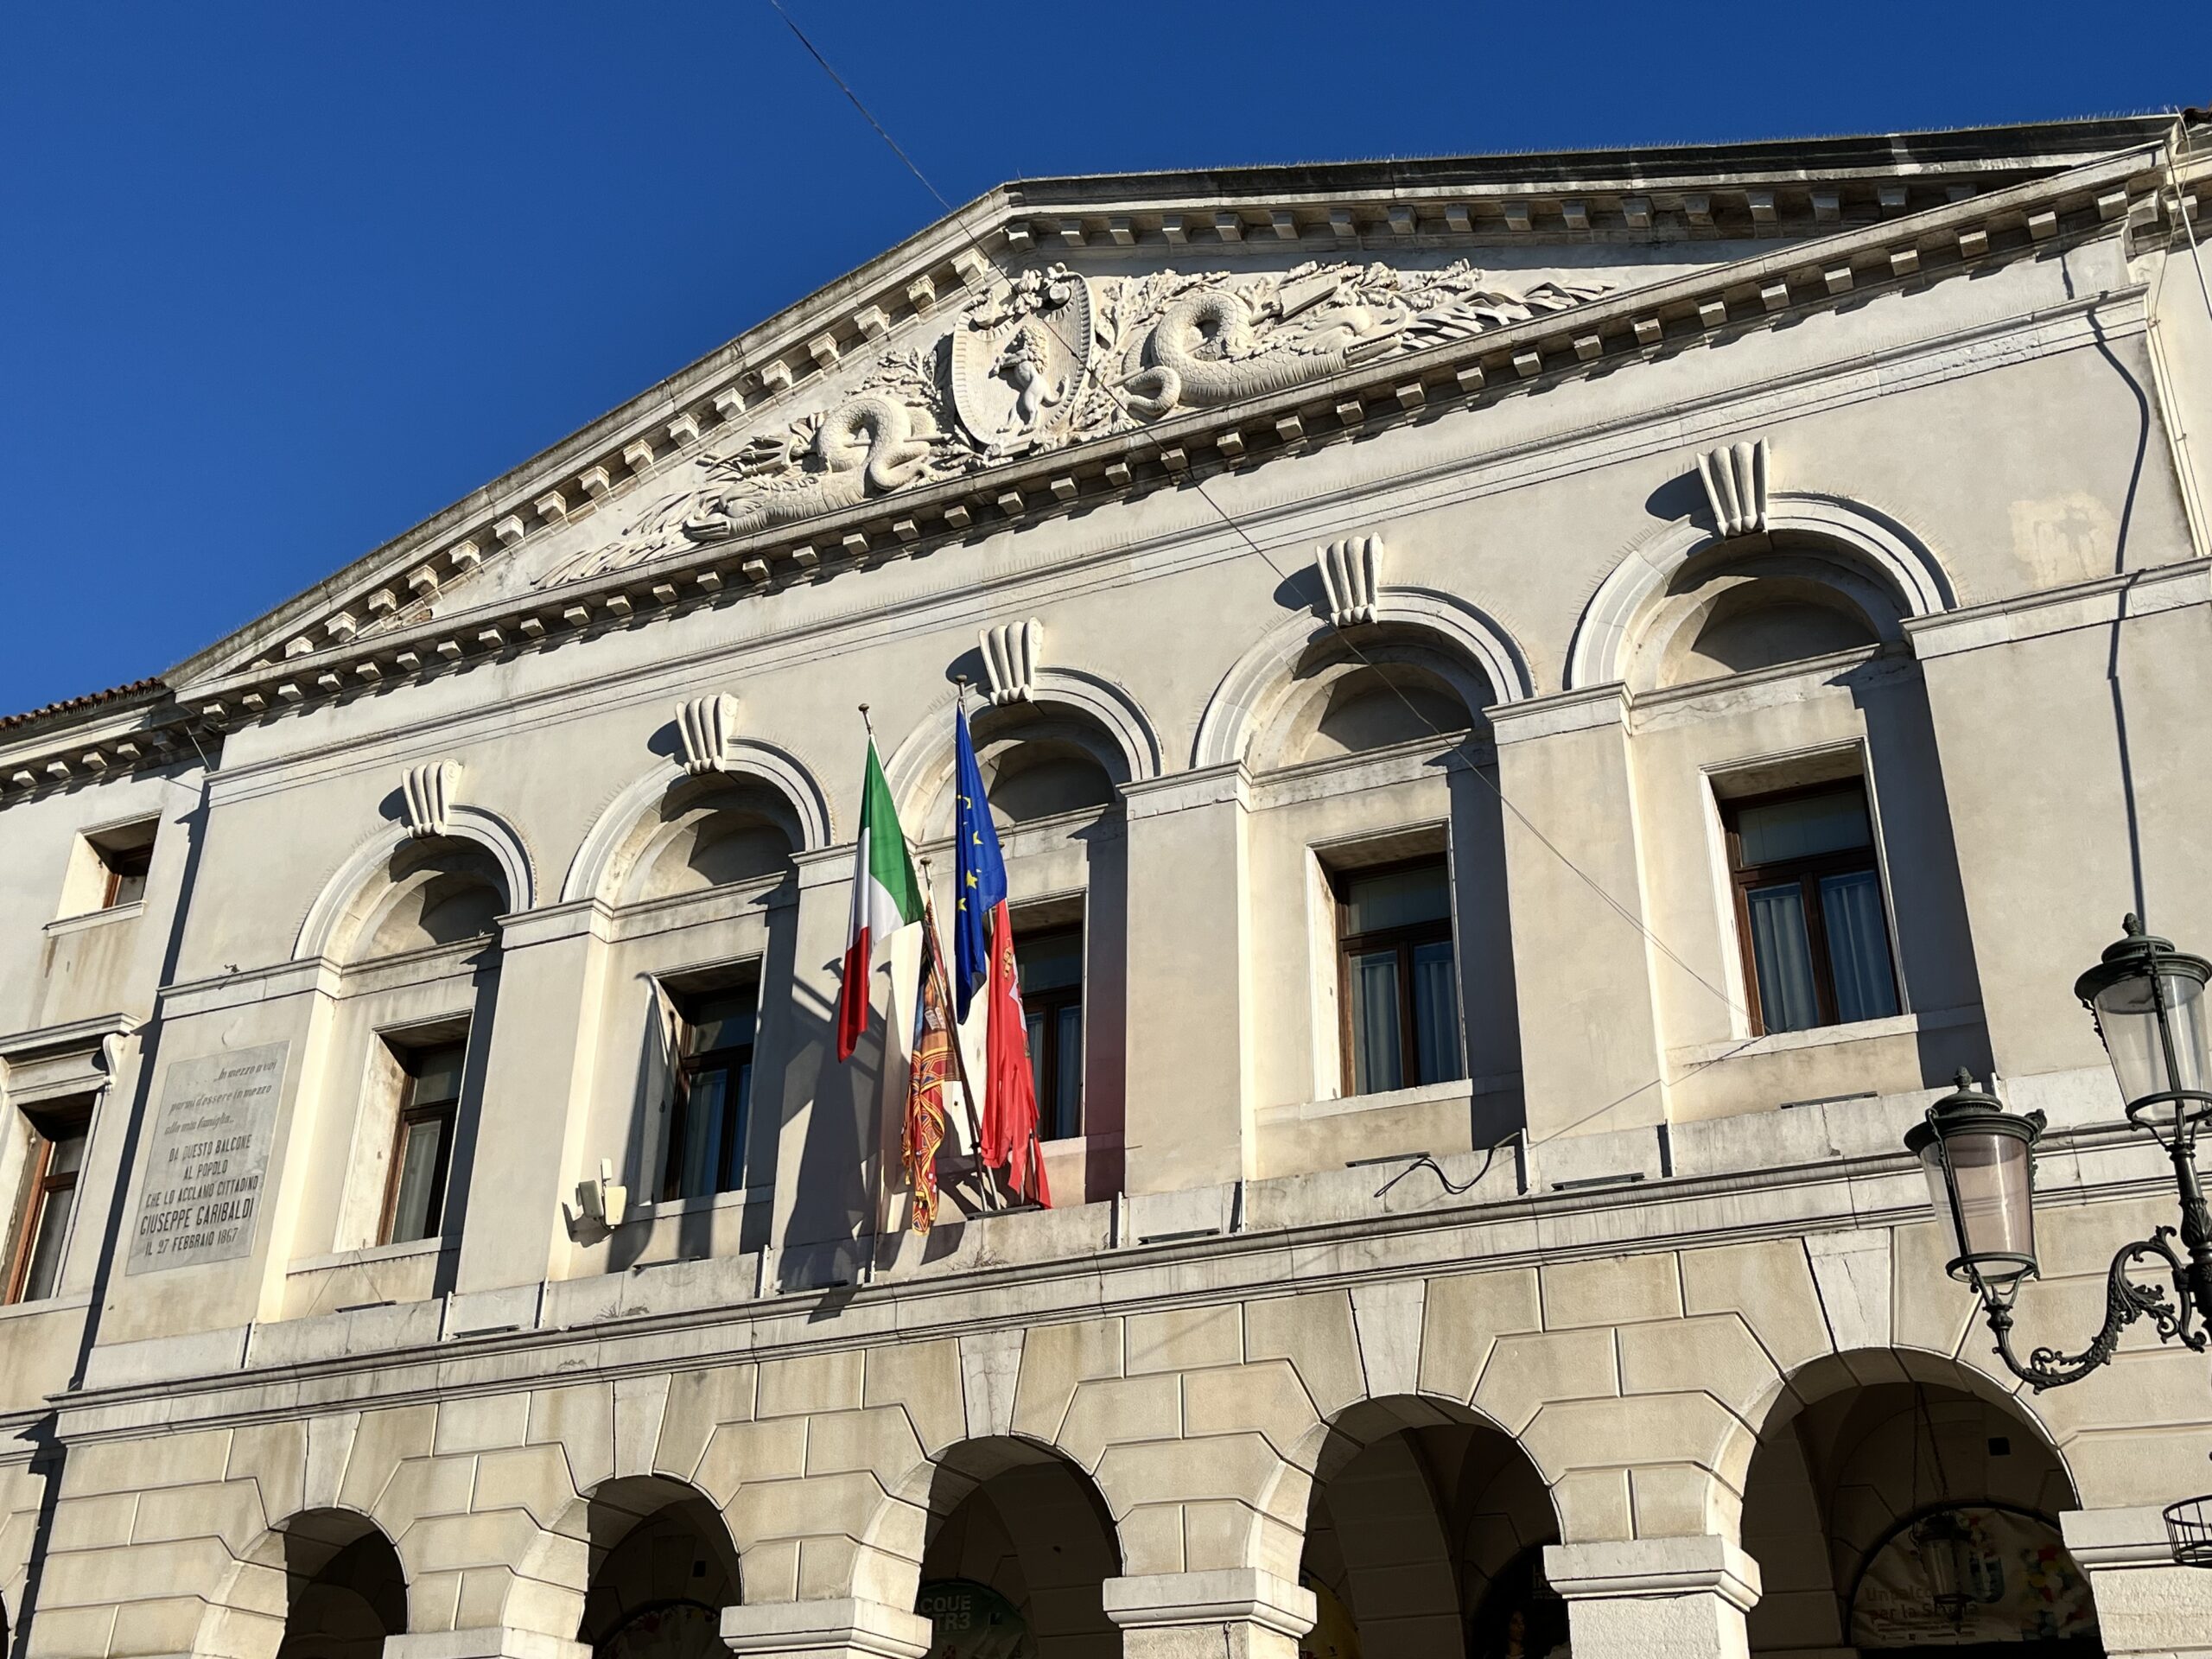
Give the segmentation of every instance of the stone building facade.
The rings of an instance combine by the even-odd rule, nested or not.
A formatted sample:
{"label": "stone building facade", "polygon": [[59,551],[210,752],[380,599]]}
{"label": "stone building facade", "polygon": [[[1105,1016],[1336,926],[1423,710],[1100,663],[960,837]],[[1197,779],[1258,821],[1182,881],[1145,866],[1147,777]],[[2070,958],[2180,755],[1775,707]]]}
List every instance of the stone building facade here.
{"label": "stone building facade", "polygon": [[[2038,1396],[2015,1383],[1944,1260],[1901,1135],[1962,1067],[2053,1124],[2039,1164],[2042,1279],[2022,1299],[2023,1336],[2067,1347],[2095,1328],[2111,1249],[2172,1216],[2163,1160],[2132,1134],[2072,982],[2134,908],[2186,946],[2209,942],[2212,298],[2200,130],[2160,118],[1859,140],[1029,182],[993,192],[158,679],[0,723],[0,1193],[12,1207],[0,1351],[0,1610],[26,1659],[582,1659],[587,1654],[1326,1656],[1817,1656],[2032,1636],[2066,1653],[2212,1654],[2212,1580],[2170,1563],[2158,1506],[2212,1486],[2205,1363],[2138,1332],[2095,1379]],[[885,1045],[831,1054],[868,702],[901,814],[945,890],[953,706],[966,696],[1006,842],[1058,1207],[994,1211],[954,1147],[937,1230],[906,1225]],[[1974,1535],[1971,1605],[1930,1625],[1931,1516]]]}

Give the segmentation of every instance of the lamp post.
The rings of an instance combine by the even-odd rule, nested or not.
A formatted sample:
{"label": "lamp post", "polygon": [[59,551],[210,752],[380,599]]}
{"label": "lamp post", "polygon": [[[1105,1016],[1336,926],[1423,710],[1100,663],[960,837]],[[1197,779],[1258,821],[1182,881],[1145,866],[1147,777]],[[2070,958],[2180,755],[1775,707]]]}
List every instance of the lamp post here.
{"label": "lamp post", "polygon": [[[2121,1247],[2110,1263],[2104,1325],[2078,1354],[2038,1346],[2023,1362],[2012,1346],[2013,1305],[2022,1282],[2037,1275],[2032,1213],[2032,1156],[2045,1124],[2041,1112],[2013,1116],[1961,1071],[1955,1092],[1935,1103],[1904,1140],[1927,1174],[1932,1204],[1951,1249],[1947,1272],[1975,1288],[2005,1364],[2038,1392],[2078,1381],[2110,1361],[2126,1327],[2147,1316],[2161,1338],[2202,1352],[2212,1340],[2200,1326],[2212,1313],[2212,1219],[2194,1157],[2198,1129],[2212,1114],[2212,1034],[2207,995],[2212,964],[2146,932],[2131,914],[2122,937],[2075,984],[2105,1044],[2131,1122],[2156,1138],[2172,1162],[2181,1215],[2179,1229],[2165,1226]],[[2200,1498],[2166,1512],[2178,1560],[2212,1566],[2212,1501]],[[2134,1282],[2129,1269],[2148,1263],[2172,1287]]]}

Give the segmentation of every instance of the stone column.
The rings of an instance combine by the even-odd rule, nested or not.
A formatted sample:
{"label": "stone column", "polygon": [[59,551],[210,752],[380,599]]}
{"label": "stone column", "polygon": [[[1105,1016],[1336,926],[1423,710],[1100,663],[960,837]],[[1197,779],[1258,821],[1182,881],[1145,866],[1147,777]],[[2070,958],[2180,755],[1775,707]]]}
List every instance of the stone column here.
{"label": "stone column", "polygon": [[791,1603],[749,1604],[722,1611],[721,1634],[732,1655],[773,1656],[773,1659],[923,1659],[932,1643],[932,1624],[918,1615],[871,1600],[847,1599]]}
{"label": "stone column", "polygon": [[2069,1554],[2088,1578],[2095,1605],[2103,1650],[2114,1659],[2126,1656],[2212,1656],[2212,1573],[2175,1563],[2160,1510],[2152,1507],[2069,1511],[2060,1516],[2062,1532]]}
{"label": "stone column", "polygon": [[593,1649],[587,1643],[512,1627],[493,1626],[433,1632],[412,1632],[387,1636],[383,1644],[383,1659],[590,1659]]}
{"label": "stone column", "polygon": [[473,1135],[463,1126],[452,1180],[461,1241],[454,1287],[457,1297],[510,1292],[455,1309],[455,1320],[485,1325],[532,1322],[536,1288],[568,1244],[559,1203],[582,1171],[580,1143],[601,1029],[607,912],[599,900],[588,899],[502,918],[497,993],[492,1005],[476,1012],[491,1025]]}
{"label": "stone column", "polygon": [[1646,920],[1624,687],[1614,684],[1491,709],[1501,790],[1551,845],[1510,812],[1503,825],[1527,1128],[1532,1142],[1567,1132],[1592,1134],[1664,1122],[1666,1098],[1649,948],[1636,925]]}
{"label": "stone column", "polygon": [[1125,1110],[1126,1183],[1131,1193],[1162,1192],[1231,1182],[1248,1174],[1251,994],[1248,979],[1247,779],[1239,763],[1132,785],[1125,790],[1128,895]]}
{"label": "stone column", "polygon": [[1545,1575],[1552,1588],[1569,1602],[1571,1644],[1576,1659],[1748,1659],[1745,1614],[1759,1598],[1758,1566],[1740,1548],[1719,1536],[1707,1535],[1549,1546],[1544,1553]]}
{"label": "stone column", "polygon": [[1317,1616],[1316,1598],[1300,1586],[1256,1568],[1230,1568],[1189,1573],[1112,1578],[1103,1583],[1106,1616],[1123,1632],[1123,1652],[1128,1659],[1297,1659],[1298,1638],[1312,1628]]}

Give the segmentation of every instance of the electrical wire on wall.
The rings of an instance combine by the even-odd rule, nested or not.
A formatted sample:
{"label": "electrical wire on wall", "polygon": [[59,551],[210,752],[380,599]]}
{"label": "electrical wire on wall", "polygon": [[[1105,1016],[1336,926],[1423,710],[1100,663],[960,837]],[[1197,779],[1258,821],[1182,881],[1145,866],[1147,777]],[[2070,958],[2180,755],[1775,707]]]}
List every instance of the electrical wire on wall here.
{"label": "electrical wire on wall", "polygon": [[[1445,746],[1447,766],[1455,763],[1480,781],[1516,823],[1655,951],[1725,1005],[1744,1029],[1753,1024],[1748,1011],[1732,994],[1702,973],[1578,862],[1516,804],[1469,751],[1470,733],[1450,734],[1436,725],[1391,676],[1377,672],[1375,678],[1393,693],[1421,727]],[[1011,280],[929,178],[779,0],[766,0],[802,48],[958,230],[976,257],[1003,280]],[[1570,1133],[1630,1103],[1665,1081],[1663,1073],[1537,1138],[1517,1129],[1503,1140],[1519,1136],[1530,1149]],[[1200,476],[1192,485],[1198,497],[1280,582],[1296,580],[1208,491]],[[1758,1037],[1747,1036],[1720,1052],[1688,1068],[1673,1081],[1678,1085],[1749,1047]],[[1088,341],[1079,349],[1048,312],[1039,316],[1077,363],[1089,359]],[[1459,1192],[1428,1154],[1423,1154],[1376,1192],[1378,1198],[1427,1160],[1449,1191]],[[1374,671],[1379,665],[1352,639],[1339,637],[1338,644],[1357,664]],[[1096,383],[1133,422],[1140,418],[1115,388],[1102,378]],[[1488,1159],[1475,1182],[1489,1171]]]}

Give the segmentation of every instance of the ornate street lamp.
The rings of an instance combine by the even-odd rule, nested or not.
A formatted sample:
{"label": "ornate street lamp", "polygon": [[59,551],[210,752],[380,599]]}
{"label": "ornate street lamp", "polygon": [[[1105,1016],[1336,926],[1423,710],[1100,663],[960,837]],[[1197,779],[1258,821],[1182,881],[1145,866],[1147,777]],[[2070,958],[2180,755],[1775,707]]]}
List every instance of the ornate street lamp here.
{"label": "ornate street lamp", "polygon": [[[2105,1043],[2131,1122],[2157,1139],[2172,1162],[2181,1211],[2180,1230],[2164,1226],[2118,1250],[2107,1274],[2107,1312],[2101,1331],[2076,1355],[2040,1346],[2023,1363],[2012,1347],[2013,1304],[2022,1281],[2037,1275],[2032,1217],[2032,1154],[2045,1123],[2042,1113],[2012,1116],[1961,1071],[1955,1092],[1935,1103],[1904,1141],[1924,1167],[1934,1208],[1951,1249],[1947,1272],[1974,1287],[2007,1368],[2038,1391],[2078,1381],[2109,1361],[2126,1327],[2147,1316],[2161,1338],[2202,1352],[2211,1339],[2198,1325],[2212,1313],[2212,1219],[2193,1156],[2199,1127],[2212,1116],[2212,1031],[2207,995],[2212,964],[2146,932],[2131,914],[2123,936],[2075,986]],[[2178,1560],[2212,1566],[2212,1531],[2202,1498],[2175,1506],[2166,1513]],[[2134,1283],[2128,1269],[2151,1262],[2171,1281],[2171,1300],[2162,1286]]]}

